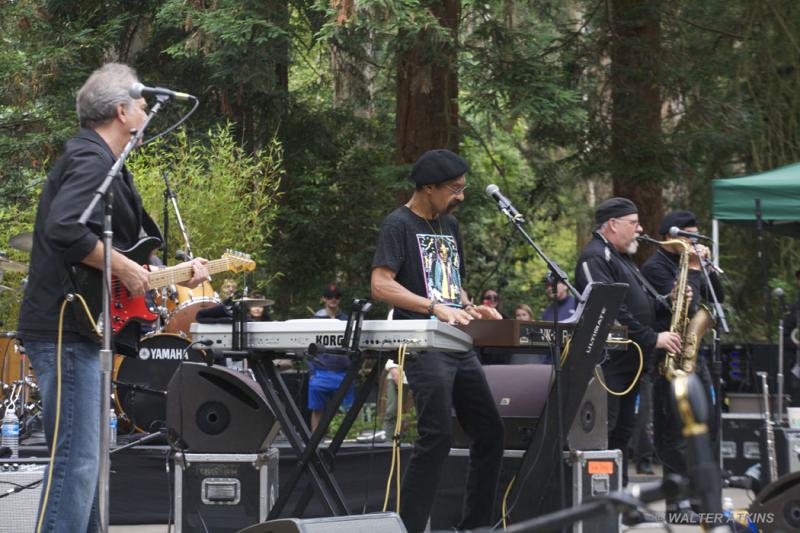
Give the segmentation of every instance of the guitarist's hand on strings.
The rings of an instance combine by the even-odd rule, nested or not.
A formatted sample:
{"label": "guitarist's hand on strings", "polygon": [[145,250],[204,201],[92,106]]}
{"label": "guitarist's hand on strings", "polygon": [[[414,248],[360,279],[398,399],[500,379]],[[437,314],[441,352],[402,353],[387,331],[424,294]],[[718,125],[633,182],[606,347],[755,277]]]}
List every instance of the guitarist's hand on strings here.
{"label": "guitarist's hand on strings", "polygon": [[191,261],[183,264],[192,266],[193,275],[191,279],[185,282],[179,284],[191,289],[210,279],[209,272],[205,266],[208,262],[208,260],[201,258],[196,258]]}
{"label": "guitarist's hand on strings", "polygon": [[124,284],[131,296],[136,297],[144,295],[149,288],[149,271],[144,267],[129,259],[115,250],[112,253],[112,271]]}

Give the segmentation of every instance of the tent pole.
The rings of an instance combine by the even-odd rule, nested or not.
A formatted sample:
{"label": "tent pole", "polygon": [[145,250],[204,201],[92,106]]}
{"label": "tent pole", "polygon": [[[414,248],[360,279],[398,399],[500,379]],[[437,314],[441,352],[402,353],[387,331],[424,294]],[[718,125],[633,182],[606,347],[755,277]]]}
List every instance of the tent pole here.
{"label": "tent pole", "polygon": [[719,268],[719,223],[718,219],[714,218],[712,220],[712,249],[713,263],[715,267]]}

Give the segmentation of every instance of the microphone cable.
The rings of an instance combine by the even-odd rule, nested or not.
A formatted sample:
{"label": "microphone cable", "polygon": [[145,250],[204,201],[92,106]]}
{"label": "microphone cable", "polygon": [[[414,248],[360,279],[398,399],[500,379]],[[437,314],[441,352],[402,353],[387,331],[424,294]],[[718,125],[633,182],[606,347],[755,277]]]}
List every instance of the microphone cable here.
{"label": "microphone cable", "polygon": [[162,137],[166,135],[174,130],[182,124],[195,112],[199,105],[199,99],[192,96],[193,104],[192,108],[174,124],[162,132],[157,134],[152,137],[141,143],[140,147],[147,145]]}

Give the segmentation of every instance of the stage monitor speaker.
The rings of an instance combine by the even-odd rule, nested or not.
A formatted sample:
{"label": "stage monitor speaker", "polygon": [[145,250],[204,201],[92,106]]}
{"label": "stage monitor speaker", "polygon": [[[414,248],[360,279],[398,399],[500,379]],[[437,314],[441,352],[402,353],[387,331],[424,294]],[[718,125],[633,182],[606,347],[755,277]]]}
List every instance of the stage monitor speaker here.
{"label": "stage monitor speaker", "polygon": [[406,533],[406,530],[399,516],[394,513],[376,513],[372,514],[306,519],[279,519],[253,525],[239,531],[238,533]]}
{"label": "stage monitor speaker", "polygon": [[167,400],[167,425],[172,443],[178,448],[194,453],[255,453],[268,449],[280,426],[256,382],[242,374],[220,366],[210,367],[201,363],[188,362],[181,365],[169,382]]}
{"label": "stage monitor speaker", "polygon": [[[528,364],[524,365],[484,365],[484,371],[496,405],[503,420],[505,431],[505,450],[526,450],[529,444],[548,397],[553,377],[553,367],[547,364]],[[607,400],[605,392],[595,378],[592,378],[586,388],[575,418],[569,428],[567,440],[569,450],[603,450],[607,448]],[[470,443],[469,438],[453,415],[453,448],[468,448]]]}
{"label": "stage monitor speaker", "polygon": [[749,507],[748,512],[751,518],[755,523],[761,533],[792,533],[800,531],[800,472],[794,472],[780,478],[763,489]]}

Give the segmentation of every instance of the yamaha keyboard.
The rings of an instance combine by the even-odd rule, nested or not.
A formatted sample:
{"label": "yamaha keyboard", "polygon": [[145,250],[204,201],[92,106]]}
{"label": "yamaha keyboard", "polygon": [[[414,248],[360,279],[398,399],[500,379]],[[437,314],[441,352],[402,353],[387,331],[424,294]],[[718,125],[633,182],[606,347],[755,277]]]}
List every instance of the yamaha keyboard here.
{"label": "yamaha keyboard", "polygon": [[[421,351],[464,352],[472,349],[472,339],[470,335],[448,324],[435,320],[367,320],[363,322],[360,338],[360,349],[365,350],[395,350],[405,343],[408,351]],[[347,322],[339,320],[323,319],[300,319],[295,320],[268,322],[246,322],[247,349],[259,351],[294,352],[307,350],[311,344],[323,345],[327,347],[341,347]],[[232,349],[232,324],[215,324],[193,323],[190,329],[192,340],[212,342],[208,349],[215,351]]]}

